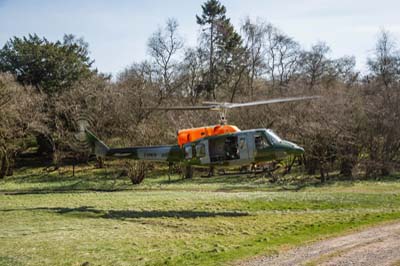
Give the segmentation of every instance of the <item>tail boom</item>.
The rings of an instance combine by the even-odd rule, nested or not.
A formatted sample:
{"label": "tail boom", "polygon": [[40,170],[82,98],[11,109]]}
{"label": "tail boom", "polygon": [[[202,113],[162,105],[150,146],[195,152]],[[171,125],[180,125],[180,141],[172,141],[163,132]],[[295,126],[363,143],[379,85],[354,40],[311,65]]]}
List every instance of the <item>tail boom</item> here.
{"label": "tail boom", "polygon": [[163,162],[170,162],[179,161],[183,159],[183,154],[181,150],[178,145],[166,145],[162,146],[149,146],[139,147],[117,148],[113,148],[108,151],[107,156],[117,157],[128,158],[136,160],[150,161]]}
{"label": "tail boom", "polygon": [[93,151],[98,157],[108,157],[127,158],[136,160],[140,160],[162,162],[176,162],[182,160],[184,156],[183,152],[178,145],[151,146],[136,147],[118,148],[110,148],[95,135],[94,133],[87,129],[85,129],[86,139],[90,145]]}

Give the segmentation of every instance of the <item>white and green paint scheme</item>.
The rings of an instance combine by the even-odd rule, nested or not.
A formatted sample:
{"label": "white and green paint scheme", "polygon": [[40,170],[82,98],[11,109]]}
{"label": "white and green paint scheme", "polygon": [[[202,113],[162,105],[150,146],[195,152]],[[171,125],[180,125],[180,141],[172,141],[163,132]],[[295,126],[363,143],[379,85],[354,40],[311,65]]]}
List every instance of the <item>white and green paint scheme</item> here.
{"label": "white and green paint scheme", "polygon": [[280,139],[272,130],[261,128],[241,131],[227,134],[206,137],[186,144],[181,147],[177,145],[147,146],[119,148],[110,148],[100,140],[89,130],[85,128],[86,139],[90,144],[94,153],[100,157],[122,157],[137,160],[175,163],[179,162],[187,165],[200,166],[236,166],[249,165],[255,163],[265,162],[284,158],[288,155],[299,155],[303,153],[304,149],[294,143]]}

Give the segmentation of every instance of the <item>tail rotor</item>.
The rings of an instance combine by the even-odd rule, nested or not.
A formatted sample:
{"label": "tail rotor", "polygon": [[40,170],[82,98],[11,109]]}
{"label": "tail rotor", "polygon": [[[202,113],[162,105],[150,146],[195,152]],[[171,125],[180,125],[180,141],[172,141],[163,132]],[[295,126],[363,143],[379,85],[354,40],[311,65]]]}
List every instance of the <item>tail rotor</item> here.
{"label": "tail rotor", "polygon": [[75,129],[70,139],[71,139],[69,145],[74,151],[87,153],[88,152],[92,149],[91,144],[87,141],[86,130],[86,129],[94,127],[93,126],[93,125],[91,117],[87,115],[79,115],[73,122],[73,128]]}

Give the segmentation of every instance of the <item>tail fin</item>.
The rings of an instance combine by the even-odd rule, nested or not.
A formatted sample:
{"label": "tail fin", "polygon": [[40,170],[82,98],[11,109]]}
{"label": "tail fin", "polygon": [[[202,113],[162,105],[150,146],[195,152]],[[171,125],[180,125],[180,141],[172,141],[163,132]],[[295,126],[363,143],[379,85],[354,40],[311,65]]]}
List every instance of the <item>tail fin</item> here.
{"label": "tail fin", "polygon": [[98,139],[96,135],[92,132],[86,128],[84,130],[86,136],[86,140],[89,144],[92,149],[92,150],[96,155],[97,156],[101,157],[105,157],[110,149],[105,143]]}

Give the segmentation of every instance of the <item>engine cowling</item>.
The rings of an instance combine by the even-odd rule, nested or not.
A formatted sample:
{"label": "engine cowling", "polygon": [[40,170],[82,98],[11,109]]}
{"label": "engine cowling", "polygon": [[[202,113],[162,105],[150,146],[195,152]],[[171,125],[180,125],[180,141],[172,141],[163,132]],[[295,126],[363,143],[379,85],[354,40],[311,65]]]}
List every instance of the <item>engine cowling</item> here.
{"label": "engine cowling", "polygon": [[205,137],[224,134],[229,133],[239,132],[240,130],[239,128],[233,125],[216,125],[212,126],[202,127],[197,128],[183,129],[178,131],[177,133],[177,137],[179,146],[181,146],[189,142],[191,142]]}

